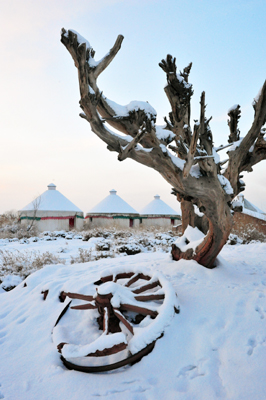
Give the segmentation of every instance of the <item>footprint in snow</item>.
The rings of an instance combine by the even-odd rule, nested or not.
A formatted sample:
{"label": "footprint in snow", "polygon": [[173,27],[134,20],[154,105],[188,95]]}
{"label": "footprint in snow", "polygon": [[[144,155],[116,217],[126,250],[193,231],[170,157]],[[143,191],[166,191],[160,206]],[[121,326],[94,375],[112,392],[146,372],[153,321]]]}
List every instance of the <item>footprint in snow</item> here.
{"label": "footprint in snow", "polygon": [[9,312],[9,310],[1,314],[0,315],[0,319],[4,319],[9,313],[11,310]]}
{"label": "footprint in snow", "polygon": [[[3,330],[4,331],[0,331],[0,345],[1,345],[6,342],[4,341],[6,340],[5,337],[7,333],[7,331]],[[1,396],[0,398],[1,400]]]}
{"label": "footprint in snow", "polygon": [[265,316],[263,312],[261,307],[257,306],[255,307],[255,311],[259,313],[261,319],[264,319]]}
{"label": "footprint in snow", "polygon": [[198,366],[193,365],[189,365],[184,367],[179,371],[179,373],[177,376],[177,378],[179,378],[183,376],[190,378],[188,379],[193,379],[200,376],[204,376],[205,374],[202,372],[200,372]]}
{"label": "footprint in snow", "polygon": [[28,317],[24,317],[18,320],[17,321],[18,324],[20,324],[24,323],[27,318]]}
{"label": "footprint in snow", "polygon": [[197,377],[203,376],[206,375],[202,372],[200,372],[198,366],[194,365],[189,365],[182,368],[181,368],[177,376],[177,381],[175,384],[175,389],[179,392],[187,392],[189,388],[189,380],[191,380]]}
{"label": "footprint in snow", "polygon": [[[4,399],[4,395],[2,393],[0,389],[0,399]],[[0,386],[1,388],[1,383]]]}
{"label": "footprint in snow", "polygon": [[254,348],[257,346],[257,342],[256,339],[252,338],[251,337],[248,341],[247,345],[250,346],[249,351],[248,349],[247,353],[250,357],[253,353]]}

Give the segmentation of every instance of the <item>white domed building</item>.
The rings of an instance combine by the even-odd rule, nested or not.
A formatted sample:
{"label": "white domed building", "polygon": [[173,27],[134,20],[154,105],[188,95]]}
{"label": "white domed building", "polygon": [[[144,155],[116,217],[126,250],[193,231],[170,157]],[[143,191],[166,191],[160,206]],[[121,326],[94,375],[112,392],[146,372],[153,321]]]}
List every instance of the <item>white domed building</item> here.
{"label": "white domed building", "polygon": [[81,210],[56,189],[56,184],[50,183],[46,191],[22,209],[19,212],[20,220],[22,224],[29,225],[34,221],[34,224],[39,231],[69,230],[72,229],[81,230],[83,227],[84,214]]}
{"label": "white domed building", "polygon": [[155,195],[153,200],[145,207],[141,210],[140,215],[140,226],[145,227],[163,227],[165,228],[178,225],[182,224],[181,223],[181,216],[174,210],[163,201],[161,200],[159,195]]}
{"label": "white domed building", "polygon": [[119,196],[118,196],[116,191],[114,189],[109,192],[110,194],[94,207],[86,214],[86,224],[87,228],[106,227],[131,228],[139,227],[139,213],[134,209],[126,202]]}

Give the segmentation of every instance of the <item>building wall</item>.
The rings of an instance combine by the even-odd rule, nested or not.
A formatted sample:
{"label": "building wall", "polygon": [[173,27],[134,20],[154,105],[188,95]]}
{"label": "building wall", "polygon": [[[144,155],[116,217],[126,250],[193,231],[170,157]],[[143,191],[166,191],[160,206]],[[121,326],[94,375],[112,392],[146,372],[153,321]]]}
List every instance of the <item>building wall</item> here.
{"label": "building wall", "polygon": [[[64,230],[68,231],[70,228],[69,216],[70,217],[74,218],[74,224],[73,229],[79,230],[83,230],[83,224],[84,218],[78,218],[76,213],[64,211],[64,212],[41,211],[37,211],[37,214],[33,211],[24,211],[20,213],[21,220],[21,224],[28,225],[32,223],[32,219],[24,218],[27,217],[31,218],[36,217],[34,224],[39,232],[47,231]],[[78,213],[79,217],[83,217],[83,213]]]}
{"label": "building wall", "polygon": [[79,231],[83,230],[84,224],[84,218],[79,218],[75,217],[75,223],[74,228],[78,231]]}
{"label": "building wall", "polygon": [[119,218],[115,218],[112,216],[106,217],[96,216],[98,217],[93,216],[91,217],[87,215],[85,220],[85,224],[87,229],[98,228],[98,227],[105,228],[116,227],[121,229],[125,229],[130,228],[130,220],[132,220],[133,224],[132,228],[138,228],[139,226],[139,218],[134,217],[130,218],[130,216],[128,217]]}
{"label": "building wall", "polygon": [[46,220],[36,221],[36,226],[38,230],[38,231],[42,232],[43,231],[49,231],[64,230],[68,231],[69,229],[69,220],[67,219],[63,219],[65,220]]}
{"label": "building wall", "polygon": [[[146,226],[147,228],[154,227],[162,227],[169,228],[174,225],[178,225],[180,223],[180,219],[168,217],[160,217],[162,218],[156,217],[144,217],[146,218],[142,218],[142,223],[140,223],[140,226],[145,228]],[[173,219],[174,219],[174,223],[173,225],[171,221]]]}
{"label": "building wall", "polygon": [[243,213],[235,212],[233,218],[234,223],[232,231],[232,233],[236,234],[241,237],[246,237],[247,233],[256,230],[265,235],[266,235],[266,221],[254,217]]}

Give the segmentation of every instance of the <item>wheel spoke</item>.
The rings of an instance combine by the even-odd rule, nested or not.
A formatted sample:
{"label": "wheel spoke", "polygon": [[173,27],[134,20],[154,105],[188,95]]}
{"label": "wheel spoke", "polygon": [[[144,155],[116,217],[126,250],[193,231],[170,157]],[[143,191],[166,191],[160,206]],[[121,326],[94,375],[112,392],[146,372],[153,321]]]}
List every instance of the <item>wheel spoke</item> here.
{"label": "wheel spoke", "polygon": [[106,307],[104,308],[103,325],[103,333],[107,335],[109,332],[109,322],[110,312],[108,308]]}
{"label": "wheel spoke", "polygon": [[87,304],[80,305],[74,306],[72,306],[71,309],[82,310],[94,309],[98,308],[93,304],[89,303]]}
{"label": "wheel spoke", "polygon": [[118,309],[113,309],[114,313],[119,319],[134,336],[134,332],[133,327],[130,323],[123,315]]}
{"label": "wheel spoke", "polygon": [[143,301],[141,302],[149,301],[158,300],[162,300],[166,297],[165,296],[164,294],[147,294],[149,295],[145,295],[135,296],[135,299],[138,301]]}
{"label": "wheel spoke", "polygon": [[101,277],[100,280],[104,283],[110,281],[114,280],[113,279],[113,275],[107,275],[109,276]]}
{"label": "wheel spoke", "polygon": [[128,272],[130,273],[120,273],[114,276],[114,277],[113,281],[116,282],[117,282],[118,278],[119,279],[131,278],[134,274],[133,272]]}
{"label": "wheel spoke", "polygon": [[130,304],[121,304],[120,307],[121,310],[132,311],[141,314],[145,315],[149,315],[155,318],[158,314],[157,311],[152,310],[142,307]]}
{"label": "wheel spoke", "polygon": [[134,293],[138,294],[150,289],[154,288],[158,286],[161,286],[160,282],[158,280],[153,282],[142,286],[131,291]]}
{"label": "wheel spoke", "polygon": [[137,273],[139,274],[134,274],[130,280],[129,280],[125,286],[128,287],[132,285],[134,283],[140,279],[146,280],[150,280],[151,278],[148,276],[141,273]]}
{"label": "wheel spoke", "polygon": [[67,292],[63,292],[64,294],[70,298],[74,299],[78,299],[88,301],[93,301],[94,297],[90,295],[86,295],[75,293]]}
{"label": "wheel spoke", "polygon": [[116,275],[109,275],[101,278],[100,280],[104,283],[110,281],[118,282],[116,281],[119,279],[131,278],[134,275],[136,275],[132,272],[125,273],[127,272],[123,273],[120,273]]}

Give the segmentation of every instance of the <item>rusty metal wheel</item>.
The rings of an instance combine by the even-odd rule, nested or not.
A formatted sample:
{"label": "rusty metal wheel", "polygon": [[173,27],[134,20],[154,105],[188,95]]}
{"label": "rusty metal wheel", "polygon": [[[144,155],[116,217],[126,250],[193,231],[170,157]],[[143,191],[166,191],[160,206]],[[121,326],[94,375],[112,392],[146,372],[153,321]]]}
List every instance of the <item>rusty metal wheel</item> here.
{"label": "rusty metal wheel", "polygon": [[[53,340],[61,354],[61,359],[67,368],[87,372],[99,372],[112,370],[138,361],[152,350],[157,339],[163,335],[166,326],[170,324],[174,314],[179,312],[179,307],[174,289],[168,280],[160,273],[132,271],[128,272],[115,270],[112,275],[104,273],[99,281],[95,282],[95,293],[90,295],[68,292],[61,292],[60,299],[64,302],[67,298],[71,299],[64,308],[57,320],[53,332]],[[77,300],[82,300],[86,303],[75,305]]]}

